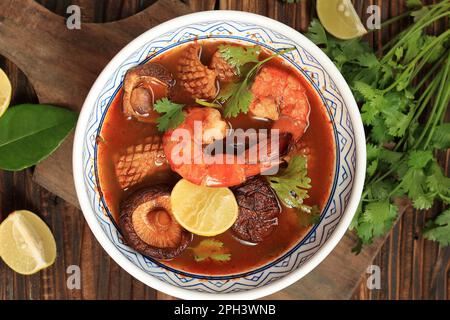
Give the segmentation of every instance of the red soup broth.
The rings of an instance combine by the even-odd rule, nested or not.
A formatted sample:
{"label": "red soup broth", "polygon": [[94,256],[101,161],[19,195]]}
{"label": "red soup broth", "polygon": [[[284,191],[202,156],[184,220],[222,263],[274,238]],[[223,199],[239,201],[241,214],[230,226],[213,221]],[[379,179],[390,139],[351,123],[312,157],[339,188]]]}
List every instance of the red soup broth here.
{"label": "red soup broth", "polygon": [[[182,254],[170,261],[160,261],[165,265],[184,272],[212,276],[244,273],[262,266],[281,256],[298,243],[310,230],[311,226],[305,227],[300,221],[305,221],[306,217],[295,209],[284,206],[281,202],[282,211],[279,216],[279,223],[271,235],[256,245],[243,244],[235,238],[230,230],[213,238],[221,241],[231,254],[231,260],[224,262],[217,262],[208,259],[200,262],[195,261],[193,251],[188,248]],[[98,152],[97,161],[100,189],[108,208],[114,220],[118,221],[120,203],[134,191],[145,186],[161,183],[173,185],[182,177],[171,171],[161,172],[128,190],[121,190],[116,177],[114,166],[119,154],[143,138],[154,135],[161,135],[154,124],[142,123],[126,117],[122,111],[122,88],[114,98],[107,112],[98,140]],[[267,63],[285,69],[297,75],[306,89],[311,108],[309,127],[300,142],[309,152],[308,175],[311,179],[312,187],[309,191],[309,198],[304,201],[309,205],[318,205],[322,211],[328,199],[334,175],[335,157],[335,147],[332,125],[324,105],[318,94],[308,81],[295,69],[285,63],[278,57]],[[166,52],[150,60],[159,63],[176,75],[175,66],[183,47]],[[229,120],[234,128],[265,128],[267,124],[241,113],[237,118]],[[206,65],[220,42],[206,40],[203,44],[202,59]],[[192,98],[176,85],[174,91],[173,101],[188,104],[193,103]],[[195,234],[190,248],[194,247],[206,238]]]}

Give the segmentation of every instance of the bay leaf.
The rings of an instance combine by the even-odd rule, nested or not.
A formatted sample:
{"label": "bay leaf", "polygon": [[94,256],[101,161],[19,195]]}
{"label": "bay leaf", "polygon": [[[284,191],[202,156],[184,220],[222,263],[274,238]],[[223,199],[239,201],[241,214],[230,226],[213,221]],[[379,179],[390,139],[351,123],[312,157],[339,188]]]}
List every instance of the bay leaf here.
{"label": "bay leaf", "polygon": [[56,150],[76,124],[78,114],[69,110],[51,105],[37,104],[22,104],[10,108],[0,119],[0,168],[9,171],[18,171],[29,167],[35,165],[47,157]]}

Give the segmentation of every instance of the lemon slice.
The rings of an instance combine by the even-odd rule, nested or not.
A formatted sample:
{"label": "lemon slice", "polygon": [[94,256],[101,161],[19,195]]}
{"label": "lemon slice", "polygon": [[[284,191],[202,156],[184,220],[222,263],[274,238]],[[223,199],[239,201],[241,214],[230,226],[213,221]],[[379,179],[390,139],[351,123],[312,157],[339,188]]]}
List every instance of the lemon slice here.
{"label": "lemon slice", "polygon": [[235,197],[229,188],[217,188],[201,186],[196,185],[182,178],[175,186],[171,194],[171,203],[172,211],[178,223],[187,230],[195,234],[203,236],[212,236],[223,233],[233,225],[238,216],[238,206]]}
{"label": "lemon slice", "polygon": [[366,34],[367,32],[353,6],[351,0],[317,0],[317,13],[321,23],[328,32],[339,39],[352,39]]}
{"label": "lemon slice", "polygon": [[4,70],[0,69],[0,117],[2,116],[7,109],[10,103],[11,98],[12,90],[11,84],[7,76],[3,71]]}
{"label": "lemon slice", "polygon": [[56,246],[54,238],[48,226],[36,215],[29,211],[24,210],[20,211],[16,211],[11,214],[4,220],[0,226],[0,256],[8,266],[16,272],[21,274],[28,275],[33,274],[53,264],[56,257]]}

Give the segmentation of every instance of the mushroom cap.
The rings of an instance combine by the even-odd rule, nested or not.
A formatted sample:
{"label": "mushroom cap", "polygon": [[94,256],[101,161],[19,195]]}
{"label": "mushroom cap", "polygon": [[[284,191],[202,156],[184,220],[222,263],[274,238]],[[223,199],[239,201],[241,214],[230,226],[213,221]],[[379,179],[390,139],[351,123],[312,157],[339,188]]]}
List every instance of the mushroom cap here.
{"label": "mushroom cap", "polygon": [[119,221],[122,233],[126,243],[142,254],[158,259],[165,260],[173,259],[186,249],[192,239],[192,234],[181,227],[175,219],[172,213],[170,202],[170,188],[165,185],[155,185],[138,191],[134,193],[122,203]]}
{"label": "mushroom cap", "polygon": [[281,212],[281,208],[277,198],[274,192],[264,177],[259,175],[250,178],[244,183],[231,189],[235,195],[239,208],[239,215],[231,230],[235,236],[239,239],[249,243],[259,243],[269,236],[278,224],[278,216]]}
{"label": "mushroom cap", "polygon": [[170,88],[174,85],[175,81],[171,73],[162,65],[155,63],[148,63],[129,69],[124,79],[123,110],[125,115],[132,117],[140,121],[147,122],[155,122],[157,114],[153,109],[153,105],[155,101],[168,95]]}

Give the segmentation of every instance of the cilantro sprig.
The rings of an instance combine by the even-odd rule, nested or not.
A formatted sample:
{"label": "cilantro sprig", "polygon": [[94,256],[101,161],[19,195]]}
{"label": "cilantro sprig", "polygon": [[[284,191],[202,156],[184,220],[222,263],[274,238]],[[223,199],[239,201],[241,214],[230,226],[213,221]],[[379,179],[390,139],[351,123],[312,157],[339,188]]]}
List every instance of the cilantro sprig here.
{"label": "cilantro sprig", "polygon": [[308,191],[311,187],[311,180],[307,174],[307,156],[293,156],[289,162],[287,167],[274,176],[266,176],[266,178],[272,188],[276,193],[278,197],[287,207],[296,208],[309,215],[308,224],[312,224],[316,223],[320,213],[317,206],[310,207],[304,203],[305,199],[309,198]]}
{"label": "cilantro sprig", "polygon": [[247,113],[250,105],[253,98],[253,94],[250,90],[250,86],[251,82],[258,71],[262,65],[276,57],[293,50],[296,48],[291,48],[282,50],[262,60],[257,63],[251,68],[240,82],[233,83],[227,86],[219,93],[218,100],[227,102],[225,104],[224,115],[226,118],[235,117],[240,113]]}
{"label": "cilantro sprig", "polygon": [[[409,0],[408,4],[411,11],[400,18],[412,17],[413,23],[389,42],[382,50],[382,54],[378,57],[364,40],[359,39],[339,40],[329,35],[317,20],[311,22],[308,37],[314,42],[333,60],[349,84],[361,108],[362,119],[365,126],[367,139],[367,165],[366,180],[361,202],[351,226],[359,236],[361,242],[355,251],[360,251],[362,245],[371,243],[374,237],[380,236],[389,231],[397,217],[398,208],[394,202],[394,198],[408,196],[416,209],[429,209],[436,199],[450,204],[450,179],[443,172],[435,156],[436,150],[444,150],[450,146],[450,123],[444,123],[444,116],[450,101],[450,31],[447,30],[437,35],[426,35],[426,29],[434,23],[450,15],[450,1],[446,0],[434,5],[425,6],[418,0]],[[447,210],[426,226],[424,236],[445,245],[449,245],[449,214]]]}
{"label": "cilantro sprig", "polygon": [[155,111],[162,114],[164,114],[157,119],[157,127],[159,131],[163,132],[176,127],[180,125],[185,119],[185,115],[182,110],[185,105],[175,103],[171,101],[167,98],[163,98],[155,102],[154,107]]}

